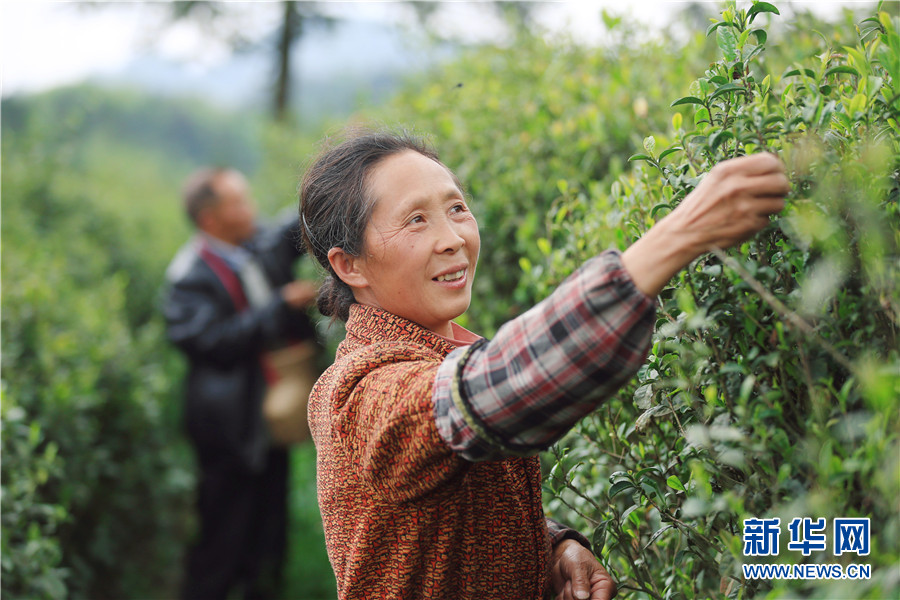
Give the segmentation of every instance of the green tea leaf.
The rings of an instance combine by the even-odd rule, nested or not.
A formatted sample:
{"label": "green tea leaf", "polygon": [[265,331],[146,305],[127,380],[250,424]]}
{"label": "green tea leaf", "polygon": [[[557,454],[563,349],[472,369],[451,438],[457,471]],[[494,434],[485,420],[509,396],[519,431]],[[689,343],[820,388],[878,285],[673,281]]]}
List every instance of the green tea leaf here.
{"label": "green tea leaf", "polygon": [[608,495],[610,499],[621,493],[626,490],[631,489],[636,489],[634,484],[629,481],[618,481],[609,488]]}
{"label": "green tea leaf", "polygon": [[724,21],[714,23],[707,28],[706,33],[707,37],[714,31],[720,27],[725,26],[730,26],[731,24]]}
{"label": "green tea leaf", "polygon": [[679,146],[676,146],[663,151],[660,155],[658,160],[661,161],[666,157],[676,152],[683,151],[683,148]]}
{"label": "green tea leaf", "polygon": [[766,2],[756,2],[748,11],[749,22],[752,23],[756,16],[762,13],[772,13],[780,16],[780,13],[774,5]]}
{"label": "green tea leaf", "polygon": [[552,250],[550,242],[545,238],[542,237],[537,240],[537,244],[538,248],[544,256],[548,256],[551,254]]}
{"label": "green tea leaf", "polygon": [[811,78],[815,78],[815,72],[809,68],[799,69],[795,68],[788,71],[783,74],[782,78],[797,76],[803,74]]}
{"label": "green tea leaf", "polygon": [[[751,46],[749,51],[744,58],[744,62],[748,63],[756,56],[766,49],[761,45],[757,46]],[[747,51],[747,48],[743,49]]]}
{"label": "green tea leaf", "polygon": [[600,552],[604,545],[608,526],[608,521],[604,521],[595,528],[591,537],[591,544],[596,552]]}
{"label": "green tea leaf", "polygon": [[728,139],[733,139],[734,135],[731,131],[726,130],[720,131],[711,136],[709,140],[709,144],[710,150],[714,152],[720,145]]}
{"label": "green tea leaf", "polygon": [[849,107],[849,111],[851,115],[855,114],[855,113],[864,111],[866,105],[867,99],[865,94],[860,93],[854,96],[850,102]]}
{"label": "green tea leaf", "polygon": [[722,52],[727,62],[734,62],[737,58],[737,40],[733,30],[731,27],[724,27],[717,29],[717,43]]}
{"label": "green tea leaf", "polygon": [[748,91],[744,87],[733,83],[729,83],[724,85],[720,87],[710,96],[709,100],[711,101],[725,94],[733,92],[740,91],[745,93]]}
{"label": "green tea leaf", "polygon": [[664,532],[674,528],[674,525],[669,524],[664,526],[655,532],[650,538],[647,543],[644,547],[645,550],[659,538]]}
{"label": "green tea leaf", "polygon": [[849,74],[859,77],[859,72],[855,68],[845,65],[839,65],[841,66],[832,67],[825,71],[824,78],[834,74]]}
{"label": "green tea leaf", "polygon": [[673,102],[670,106],[673,107],[681,105],[690,104],[694,104],[703,105],[705,104],[703,100],[694,96],[687,96],[679,99]]}
{"label": "green tea leaf", "polygon": [[684,492],[686,489],[680,480],[675,476],[673,475],[667,478],[667,484],[674,489]]}
{"label": "green tea leaf", "polygon": [[519,257],[519,265],[522,271],[526,273],[530,273],[532,269],[532,264],[530,260],[526,257]]}

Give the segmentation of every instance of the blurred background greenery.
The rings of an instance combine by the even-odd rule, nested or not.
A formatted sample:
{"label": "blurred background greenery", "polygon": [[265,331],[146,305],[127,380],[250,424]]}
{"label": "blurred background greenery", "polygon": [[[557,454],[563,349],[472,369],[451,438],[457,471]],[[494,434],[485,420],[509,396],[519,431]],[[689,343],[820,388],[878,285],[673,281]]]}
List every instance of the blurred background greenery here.
{"label": "blurred background greenery", "polygon": [[[624,597],[827,597],[837,588],[801,582],[749,585],[734,576],[734,524],[747,516],[808,516],[825,504],[829,515],[873,517],[875,583],[840,588],[841,597],[896,597],[898,548],[900,369],[897,354],[898,167],[896,2],[880,6],[850,3],[827,18],[789,7],[759,15],[753,26],[765,32],[739,45],[765,48],[751,62],[709,25],[726,20],[727,4],[681,4],[661,15],[630,17],[597,7],[589,14],[601,33],[591,40],[547,28],[539,4],[505,3],[476,7],[482,37],[451,29],[439,3],[408,6],[414,41],[393,71],[333,69],[331,85],[311,79],[308,41],[342,35],[342,18],[313,3],[275,3],[268,36],[250,40],[226,5],[181,1],[161,22],[160,33],[196,20],[239,61],[255,55],[266,74],[245,99],[222,100],[222,94],[175,93],[161,83],[100,81],[5,95],[2,101],[2,592],[9,598],[170,598],[177,586],[183,549],[195,526],[192,513],[194,467],[180,428],[182,359],[165,341],[158,303],[165,266],[191,232],[177,199],[185,175],[204,164],[231,165],[247,173],[264,215],[296,205],[295,185],[320,139],[350,121],[407,127],[428,135],[470,191],[484,242],[472,306],[462,323],[485,336],[542,298],[584,258],[609,246],[623,247],[665,213],[717,159],[760,149],[778,151],[789,164],[796,189],[786,216],[762,243],[701,264],[661,296],[658,334],[648,368],[596,419],[589,419],[546,458],[549,476],[547,507],[594,539],[595,551],[624,583]],[[335,593],[315,500],[314,448],[308,444],[293,451],[287,599],[332,598]],[[670,105],[681,97],[711,97],[739,62],[750,94],[720,93],[718,103]],[[739,432],[703,451],[682,426],[709,427],[714,423]],[[636,491],[628,502],[607,495],[611,482],[628,481]],[[782,304],[779,313],[747,284],[747,272]],[[661,529],[668,514],[681,518],[703,534]],[[332,348],[342,332],[323,323],[320,331]],[[821,349],[820,338],[851,363],[848,368]],[[755,454],[750,465],[733,460],[733,449]],[[799,313],[815,330],[798,331],[792,316]],[[742,139],[755,120],[766,135]],[[856,173],[835,170],[843,162],[859,165]],[[351,55],[367,54],[361,36]],[[849,191],[840,198],[822,195],[835,188]],[[825,71],[852,64],[853,73]]]}

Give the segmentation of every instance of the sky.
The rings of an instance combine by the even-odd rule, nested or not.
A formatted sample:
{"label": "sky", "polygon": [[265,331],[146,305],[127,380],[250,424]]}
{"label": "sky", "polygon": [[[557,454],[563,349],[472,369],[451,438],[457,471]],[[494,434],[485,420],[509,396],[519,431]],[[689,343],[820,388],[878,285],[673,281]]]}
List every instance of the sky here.
{"label": "sky", "polygon": [[[215,42],[198,27],[186,24],[165,28],[165,2],[100,2],[106,6],[87,8],[76,2],[51,2],[43,0],[0,0],[0,96],[34,92],[81,81],[90,77],[114,74],[151,47],[162,57],[181,61],[200,71],[211,68],[229,57],[228,45]],[[663,27],[670,14],[683,6],[686,1],[672,0],[574,0],[549,3],[538,12],[541,24],[552,30],[567,30],[577,39],[594,40],[603,32],[598,13],[604,8],[614,15],[629,15],[651,28]],[[454,2],[444,14],[441,26],[460,35],[477,39],[491,36],[494,26],[477,2]],[[335,15],[393,23],[410,21],[409,12],[397,1],[370,1],[366,2],[331,2],[327,6]],[[278,22],[277,2],[235,2],[230,4],[243,30],[250,35],[262,35],[273,30]],[[838,12],[841,6],[873,3],[867,0],[815,1],[793,3],[808,6],[824,14]],[[774,0],[779,7],[787,4]]]}

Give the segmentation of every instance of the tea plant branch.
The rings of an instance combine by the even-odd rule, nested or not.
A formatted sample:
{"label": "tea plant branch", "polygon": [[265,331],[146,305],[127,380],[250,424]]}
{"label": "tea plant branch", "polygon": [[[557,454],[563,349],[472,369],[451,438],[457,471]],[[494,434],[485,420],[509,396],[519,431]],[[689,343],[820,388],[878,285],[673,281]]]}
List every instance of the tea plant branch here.
{"label": "tea plant branch", "polygon": [[721,249],[712,248],[711,252],[741,276],[744,281],[768,304],[785,320],[805,334],[811,337],[838,363],[854,375],[858,375],[856,368],[845,356],[826,340],[819,336],[813,327],[794,312],[790,310],[734,259],[724,253]]}
{"label": "tea plant branch", "polygon": [[[553,480],[564,485],[568,489],[574,492],[578,496],[585,500],[599,512],[603,513],[603,508],[588,496],[575,487],[574,483],[569,479],[568,475],[561,477],[555,474],[551,476]],[[580,462],[576,467],[580,466]]]}
{"label": "tea plant branch", "polygon": [[[620,461],[624,460],[624,455],[613,452],[602,447],[597,447],[596,450],[603,454]],[[582,434],[580,437],[587,442],[591,442],[595,440],[586,434]]]}
{"label": "tea plant branch", "polygon": [[[589,522],[592,528],[597,527],[601,522],[593,519],[571,504],[563,497],[561,493],[555,493],[554,496],[568,508],[581,517]],[[566,482],[566,489],[575,489]]]}
{"label": "tea plant branch", "polygon": [[[676,409],[673,403],[672,404],[671,396],[667,394],[666,401],[672,412],[679,430],[682,436],[685,437],[687,436],[686,432],[677,413]],[[669,448],[672,452],[675,449],[670,446]]]}
{"label": "tea plant branch", "polygon": [[639,492],[643,497],[647,499],[648,503],[662,515],[664,515],[674,523],[692,532],[698,538],[702,540],[712,547],[716,547],[715,543],[693,526],[677,518],[669,511],[660,507],[649,495],[644,492],[642,488],[639,488]]}
{"label": "tea plant branch", "polygon": [[643,592],[659,600],[661,600],[662,597],[653,591],[645,587],[637,581],[634,581],[635,585],[630,585],[631,582],[627,583],[621,583],[618,585],[618,589],[626,589],[633,590],[639,592]]}
{"label": "tea plant branch", "polygon": [[627,542],[619,546],[624,548],[626,557],[630,563],[635,573],[639,573],[643,575],[652,587],[652,591],[648,589],[643,590],[658,600],[662,600],[662,596],[655,583],[655,579],[649,569],[645,560],[642,560],[640,565],[637,564],[637,560],[632,551],[638,549],[632,547],[632,544]]}
{"label": "tea plant branch", "polygon": [[809,401],[813,401],[815,399],[815,395],[814,391],[815,389],[809,364],[806,353],[801,347],[799,350],[799,354],[801,361],[802,371],[808,390],[808,397]]}

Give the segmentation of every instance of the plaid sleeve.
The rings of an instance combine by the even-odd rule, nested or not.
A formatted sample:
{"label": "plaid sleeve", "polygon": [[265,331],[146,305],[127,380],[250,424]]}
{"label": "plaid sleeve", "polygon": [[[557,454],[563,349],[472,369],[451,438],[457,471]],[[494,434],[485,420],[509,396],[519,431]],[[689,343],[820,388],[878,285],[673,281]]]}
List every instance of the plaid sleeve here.
{"label": "plaid sleeve", "polygon": [[504,325],[493,339],[453,350],[439,367],[432,396],[438,432],[451,449],[472,461],[494,460],[509,456],[532,455],[548,447],[634,375],[645,359],[650,343],[655,314],[653,300],[638,290],[621,263],[621,255],[612,249],[590,260],[563,282],[552,295],[524,314]]}

